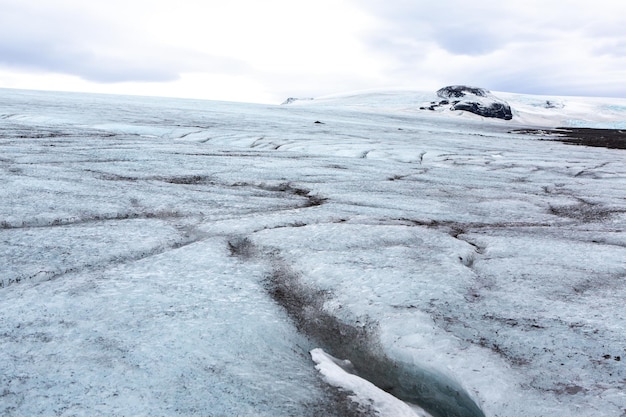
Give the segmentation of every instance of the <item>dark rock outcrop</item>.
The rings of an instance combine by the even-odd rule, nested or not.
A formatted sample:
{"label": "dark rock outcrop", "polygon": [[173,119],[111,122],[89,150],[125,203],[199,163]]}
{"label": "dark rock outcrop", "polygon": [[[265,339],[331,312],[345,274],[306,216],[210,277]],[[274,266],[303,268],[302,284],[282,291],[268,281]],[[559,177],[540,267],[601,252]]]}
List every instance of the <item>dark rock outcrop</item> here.
{"label": "dark rock outcrop", "polygon": [[437,95],[442,99],[439,103],[435,102],[431,102],[429,106],[421,107],[420,109],[436,110],[440,109],[444,106],[450,106],[448,110],[456,110],[467,111],[483,117],[496,118],[507,120],[511,120],[513,116],[510,105],[506,102],[492,95],[490,91],[482,88],[458,85],[454,86],[447,86],[437,91]]}
{"label": "dark rock outcrop", "polygon": [[285,100],[285,101],[281,103],[281,105],[285,105],[293,103],[297,101],[309,101],[314,99],[312,98],[302,98],[290,97]]}
{"label": "dark rock outcrop", "polygon": [[512,112],[510,106],[505,102],[493,102],[486,104],[473,101],[462,101],[453,105],[452,110],[460,110],[467,111],[485,117],[499,118],[505,120],[512,120]]}
{"label": "dark rock outcrop", "polygon": [[559,109],[564,108],[564,104],[563,103],[549,100],[546,100],[544,104],[541,106],[547,109]]}
{"label": "dark rock outcrop", "polygon": [[437,95],[442,98],[460,98],[464,97],[468,95],[473,96],[483,97],[487,97],[492,94],[487,90],[482,88],[459,85],[454,86],[449,86],[442,88],[437,91]]}

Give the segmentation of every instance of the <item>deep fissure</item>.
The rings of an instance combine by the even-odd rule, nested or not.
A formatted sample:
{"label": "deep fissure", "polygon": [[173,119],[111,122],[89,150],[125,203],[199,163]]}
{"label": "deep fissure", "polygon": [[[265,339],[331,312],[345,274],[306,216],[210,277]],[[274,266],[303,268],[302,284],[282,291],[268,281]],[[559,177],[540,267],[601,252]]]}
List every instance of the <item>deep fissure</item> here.
{"label": "deep fissure", "polygon": [[378,341],[378,323],[368,322],[363,326],[357,326],[346,323],[325,309],[324,304],[330,294],[312,287],[303,282],[301,275],[282,259],[278,250],[259,248],[250,239],[240,237],[229,240],[228,247],[231,254],[245,260],[261,260],[270,264],[271,270],[264,282],[265,289],[275,302],[283,308],[298,330],[316,344],[334,356],[351,361],[358,375],[400,399],[418,405],[435,417],[484,417],[484,413],[463,389],[443,374],[395,360],[387,355]]}

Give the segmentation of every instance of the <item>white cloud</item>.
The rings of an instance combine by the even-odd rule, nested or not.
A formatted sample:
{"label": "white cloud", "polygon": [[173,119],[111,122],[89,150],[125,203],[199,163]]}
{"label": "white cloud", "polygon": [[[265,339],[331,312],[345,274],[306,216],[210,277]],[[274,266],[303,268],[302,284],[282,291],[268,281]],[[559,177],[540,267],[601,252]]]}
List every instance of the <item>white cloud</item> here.
{"label": "white cloud", "polygon": [[[81,2],[73,0],[62,0],[46,5],[33,0],[26,0],[18,5],[0,5],[0,65],[15,78],[15,71],[30,73],[30,81],[38,74],[52,73],[76,77],[96,83],[124,83],[124,87],[133,91],[147,89],[139,86],[131,87],[128,82],[146,82],[155,94],[176,94],[176,84],[180,89],[179,96],[214,89],[197,86],[192,92],[186,85],[191,78],[208,86],[221,85],[225,79],[238,79],[240,88],[261,83],[272,83],[262,89],[282,91],[287,87],[294,89],[294,93],[318,90],[328,91],[329,84],[341,89],[340,80],[374,80],[381,64],[358,38],[360,30],[371,25],[373,19],[347,1],[322,1],[301,3],[285,0],[258,2],[235,0],[227,2],[182,0],[176,1],[117,0]],[[65,77],[64,88],[76,88],[82,84]],[[255,97],[251,91],[249,100],[260,100]],[[234,92],[233,97],[246,95]],[[273,93],[272,101],[280,99]]]}

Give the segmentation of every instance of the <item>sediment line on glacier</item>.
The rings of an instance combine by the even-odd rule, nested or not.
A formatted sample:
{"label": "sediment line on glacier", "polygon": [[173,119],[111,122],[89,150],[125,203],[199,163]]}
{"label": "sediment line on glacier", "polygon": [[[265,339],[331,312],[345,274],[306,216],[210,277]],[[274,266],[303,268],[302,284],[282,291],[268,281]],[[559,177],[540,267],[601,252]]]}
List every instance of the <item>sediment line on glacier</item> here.
{"label": "sediment line on glacier", "polygon": [[377,323],[369,322],[362,326],[351,325],[339,319],[324,308],[324,302],[330,294],[312,287],[303,282],[301,275],[282,259],[278,250],[258,248],[249,238],[233,238],[227,244],[232,255],[245,260],[262,260],[270,263],[271,271],[266,278],[264,285],[268,293],[276,303],[283,307],[299,332],[305,335],[318,346],[338,358],[350,360],[359,376],[371,382],[380,388],[400,399],[420,406],[434,417],[484,417],[484,413],[464,390],[448,377],[435,371],[396,361],[388,356],[378,342]]}
{"label": "sediment line on glacier", "polygon": [[156,246],[150,249],[134,252],[130,252],[124,255],[116,255],[93,262],[79,263],[62,268],[43,269],[33,273],[5,277],[0,279],[0,289],[19,284],[29,282],[39,283],[56,280],[67,275],[94,271],[105,270],[114,266],[134,262],[187,246],[203,240],[205,236],[194,236],[188,238],[180,239],[173,242]]}

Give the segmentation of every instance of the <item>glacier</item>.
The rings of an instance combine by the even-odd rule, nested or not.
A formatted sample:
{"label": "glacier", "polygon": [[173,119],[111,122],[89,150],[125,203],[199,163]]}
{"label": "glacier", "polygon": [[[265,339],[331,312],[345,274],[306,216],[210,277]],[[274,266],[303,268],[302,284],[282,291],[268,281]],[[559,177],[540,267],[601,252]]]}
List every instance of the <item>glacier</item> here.
{"label": "glacier", "polygon": [[626,411],[626,309],[626,150],[567,145],[549,131],[560,126],[622,129],[626,124],[626,99],[534,96],[494,92],[513,107],[513,120],[486,119],[463,111],[420,111],[419,106],[437,98],[435,93],[396,90],[353,92],[276,105],[0,89],[0,414],[8,416],[397,416],[623,416]]}

